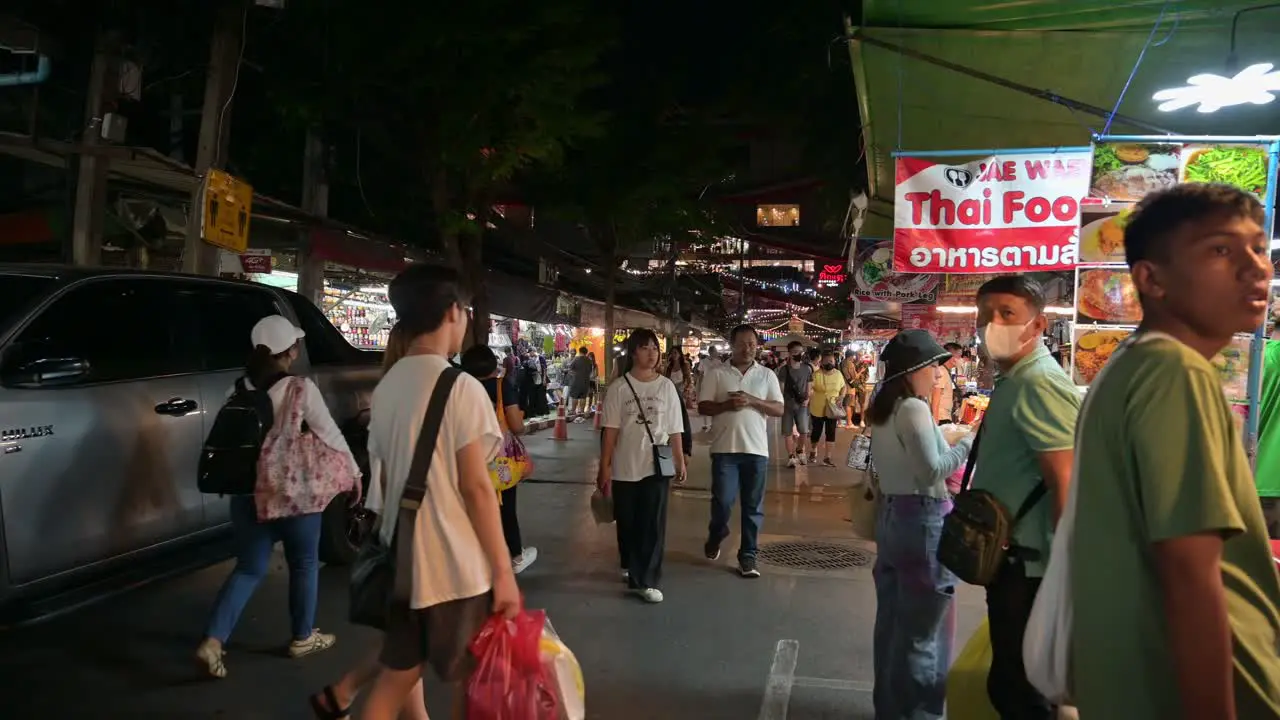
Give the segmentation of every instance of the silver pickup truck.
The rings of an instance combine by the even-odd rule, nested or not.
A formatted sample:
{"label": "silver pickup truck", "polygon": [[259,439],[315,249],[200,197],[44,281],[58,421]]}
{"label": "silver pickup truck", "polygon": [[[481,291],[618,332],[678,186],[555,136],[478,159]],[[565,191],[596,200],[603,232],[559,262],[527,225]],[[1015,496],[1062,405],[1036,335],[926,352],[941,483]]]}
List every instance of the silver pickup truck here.
{"label": "silver pickup truck", "polygon": [[[314,305],[295,293],[244,282],[172,274],[32,265],[0,265],[0,607],[35,598],[81,592],[120,572],[147,566],[228,530],[228,498],[202,494],[196,487],[196,467],[205,436],[248,355],[250,329],[261,317],[278,313],[290,318],[307,333],[295,373],[314,379],[363,465],[369,396],[379,377],[380,354],[352,348]],[[326,563],[350,562],[368,516],[341,496],[327,509],[321,548]]]}

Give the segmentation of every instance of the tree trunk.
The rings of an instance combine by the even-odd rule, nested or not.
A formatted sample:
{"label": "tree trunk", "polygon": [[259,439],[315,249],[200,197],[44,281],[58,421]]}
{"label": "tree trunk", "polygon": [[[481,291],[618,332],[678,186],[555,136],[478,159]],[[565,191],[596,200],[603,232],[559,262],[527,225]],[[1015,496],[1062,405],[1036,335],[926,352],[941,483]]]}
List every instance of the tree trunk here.
{"label": "tree trunk", "polygon": [[463,268],[462,272],[472,295],[471,301],[473,309],[470,331],[471,341],[470,345],[487,345],[490,326],[490,304],[485,281],[486,270],[482,261],[483,235],[466,244],[462,249]]}
{"label": "tree trunk", "polygon": [[[448,172],[441,166],[430,173],[432,209],[435,215],[443,252],[449,265],[459,272],[465,289],[471,293],[472,318],[468,332],[471,341],[465,346],[480,344],[487,345],[490,323],[489,300],[485,283],[485,269],[483,265],[483,235],[464,243],[451,219],[452,208],[450,198]],[[483,234],[483,218],[480,226]]]}

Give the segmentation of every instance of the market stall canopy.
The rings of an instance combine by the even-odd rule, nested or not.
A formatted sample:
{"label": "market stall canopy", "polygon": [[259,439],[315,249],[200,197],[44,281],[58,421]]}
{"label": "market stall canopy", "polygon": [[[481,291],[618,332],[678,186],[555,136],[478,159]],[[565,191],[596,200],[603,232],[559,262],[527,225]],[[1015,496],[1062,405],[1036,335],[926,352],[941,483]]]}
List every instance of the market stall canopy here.
{"label": "market stall canopy", "polygon": [[[1225,75],[1234,13],[1257,3],[1233,1],[1111,2],[1104,0],[1029,0],[1012,4],[978,0],[864,0],[862,22],[848,25],[849,48],[862,117],[871,205],[863,236],[888,238],[892,235],[893,151],[1021,148],[1088,145],[1093,132],[1102,131],[1116,102],[1124,95],[1110,132],[1152,134],[1157,128],[1183,134],[1265,135],[1280,125],[1280,101],[1264,105],[1239,105],[1204,114],[1192,108],[1161,113],[1152,97],[1159,90],[1186,85],[1188,77],[1204,72]],[[1237,69],[1266,61],[1280,66],[1280,48],[1273,41],[1280,24],[1279,9],[1248,13],[1240,24],[1236,42]]]}
{"label": "market stall canopy", "polygon": [[804,336],[796,334],[789,334],[773,340],[766,343],[765,346],[771,348],[785,348],[794,342],[798,342],[807,347],[816,347],[818,343]]}

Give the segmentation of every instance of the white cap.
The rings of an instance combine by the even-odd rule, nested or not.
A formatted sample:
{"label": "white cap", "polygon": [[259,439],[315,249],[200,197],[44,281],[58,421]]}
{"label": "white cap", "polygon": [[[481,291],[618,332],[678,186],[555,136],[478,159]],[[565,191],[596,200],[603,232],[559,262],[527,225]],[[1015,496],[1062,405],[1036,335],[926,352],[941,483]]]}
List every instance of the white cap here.
{"label": "white cap", "polygon": [[286,318],[280,315],[271,315],[260,320],[251,331],[251,343],[254,348],[260,345],[266,346],[273,355],[278,355],[290,349],[297,341],[305,336],[304,332],[295,326]]}

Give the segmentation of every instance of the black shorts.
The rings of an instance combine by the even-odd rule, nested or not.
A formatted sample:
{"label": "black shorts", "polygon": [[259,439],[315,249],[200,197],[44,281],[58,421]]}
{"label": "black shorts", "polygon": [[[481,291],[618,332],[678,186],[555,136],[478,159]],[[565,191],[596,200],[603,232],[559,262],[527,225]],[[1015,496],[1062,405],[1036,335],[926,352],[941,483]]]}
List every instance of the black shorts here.
{"label": "black shorts", "polygon": [[407,670],[423,665],[430,665],[442,680],[452,682],[465,680],[474,668],[475,660],[467,647],[492,612],[492,592],[487,592],[481,595],[447,602],[420,609],[415,609],[392,614],[388,621],[380,661],[382,665],[394,670]]}

